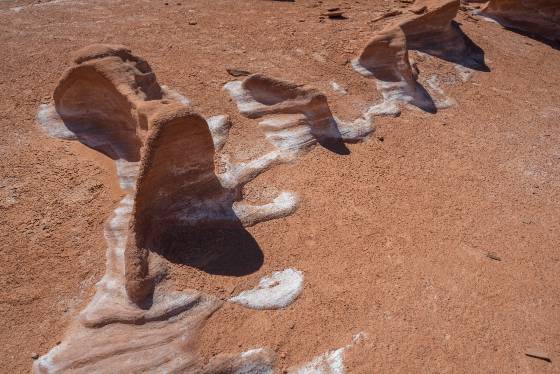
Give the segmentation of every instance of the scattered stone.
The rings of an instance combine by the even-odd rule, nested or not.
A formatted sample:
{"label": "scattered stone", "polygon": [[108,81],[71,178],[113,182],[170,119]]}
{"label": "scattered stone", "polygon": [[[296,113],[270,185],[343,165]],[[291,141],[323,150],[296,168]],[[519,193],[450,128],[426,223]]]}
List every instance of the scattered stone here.
{"label": "scattered stone", "polygon": [[402,14],[402,11],[397,9],[392,9],[394,10],[390,10],[381,15],[376,18],[373,19],[373,23],[374,22],[387,18],[395,16]]}
{"label": "scattered stone", "polygon": [[329,10],[321,15],[326,16],[330,19],[344,19],[347,17],[344,17],[343,12],[338,8],[330,8],[333,9],[337,9],[335,10]]}
{"label": "scattered stone", "polygon": [[191,25],[197,25],[197,22],[195,21],[189,21],[188,24]]}
{"label": "scattered stone", "polygon": [[31,357],[34,361],[35,360],[39,358],[39,354],[35,352],[32,352]]}
{"label": "scattered stone", "polygon": [[415,2],[415,0],[400,0],[400,2],[408,4],[411,4]]}
{"label": "scattered stone", "polygon": [[535,358],[551,363],[552,361],[548,354],[547,354],[543,352],[531,349],[530,349],[524,354],[527,356],[533,358]]}
{"label": "scattered stone", "polygon": [[414,7],[408,10],[411,12],[415,14],[422,14],[427,11],[427,6],[425,5],[421,6],[419,5],[415,7]]}
{"label": "scattered stone", "polygon": [[487,251],[486,256],[489,258],[496,261],[501,261],[501,259],[496,253],[492,252],[488,252]]}
{"label": "scattered stone", "polygon": [[226,68],[226,70],[230,75],[235,77],[246,76],[250,75],[251,73],[245,70],[233,68]]}

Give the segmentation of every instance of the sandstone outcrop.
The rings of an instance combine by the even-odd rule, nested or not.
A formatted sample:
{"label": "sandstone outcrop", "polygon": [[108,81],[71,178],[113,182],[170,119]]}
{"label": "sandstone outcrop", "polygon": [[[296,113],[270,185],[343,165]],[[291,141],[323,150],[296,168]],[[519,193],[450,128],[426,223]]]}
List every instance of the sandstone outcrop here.
{"label": "sandstone outcrop", "polygon": [[140,108],[145,101],[162,99],[163,93],[147,62],[131,53],[125,46],[96,44],[77,51],[73,56],[74,65],[65,72],[53,94],[56,111],[70,131],[74,132],[82,143],[102,152],[114,159],[122,158],[131,161],[138,161],[140,146],[146,136],[147,129],[141,127],[138,119]]}
{"label": "sandstone outcrop", "polygon": [[39,108],[38,120],[45,128],[58,129],[48,132],[66,139],[75,139],[115,160],[120,185],[125,195],[106,225],[107,259],[105,276],[97,283],[97,290],[92,300],[70,327],[62,343],[34,363],[35,372],[90,372],[95,371],[132,372],[158,370],[210,373],[251,368],[269,368],[273,363],[273,354],[263,349],[235,355],[217,356],[205,367],[194,349],[196,339],[206,320],[223,302],[194,290],[177,293],[165,285],[165,268],[162,256],[181,232],[196,232],[207,227],[232,227],[242,231],[244,226],[290,214],[297,206],[296,196],[284,191],[269,204],[251,205],[242,201],[241,190],[243,185],[280,161],[281,153],[274,152],[240,165],[226,163],[226,173],[215,174],[214,159],[216,149],[220,149],[226,140],[230,124],[225,116],[215,116],[207,120],[195,113],[185,103],[189,100],[160,86],[148,64],[124,46],[98,44],[86,47],[73,55],[74,65],[65,72],[54,93],[54,105]]}
{"label": "sandstone outcrop", "polygon": [[372,114],[387,114],[394,115],[400,112],[399,103],[409,103],[429,112],[437,111],[436,105],[428,93],[417,81],[418,72],[410,60],[408,50],[417,50],[467,67],[480,69],[484,68],[484,60],[482,51],[472,43],[453,21],[459,8],[459,0],[426,0],[415,3],[411,12],[401,15],[376,34],[353,63],[355,70],[364,75],[374,77],[377,81],[377,86],[383,97],[384,102],[372,109]]}
{"label": "sandstone outcrop", "polygon": [[560,41],[560,2],[553,0],[490,0],[482,10],[482,14],[493,18],[500,22],[504,26],[532,34],[551,40]]}
{"label": "sandstone outcrop", "polygon": [[280,80],[260,74],[254,74],[241,81],[230,82],[224,86],[236,102],[239,112],[249,118],[262,119],[258,124],[265,133],[268,140],[282,152],[296,154],[309,149],[318,143],[337,152],[344,148],[343,142],[353,142],[364,138],[373,131],[372,118],[359,118],[351,122],[344,122],[335,117],[330,109],[326,96],[314,88]]}

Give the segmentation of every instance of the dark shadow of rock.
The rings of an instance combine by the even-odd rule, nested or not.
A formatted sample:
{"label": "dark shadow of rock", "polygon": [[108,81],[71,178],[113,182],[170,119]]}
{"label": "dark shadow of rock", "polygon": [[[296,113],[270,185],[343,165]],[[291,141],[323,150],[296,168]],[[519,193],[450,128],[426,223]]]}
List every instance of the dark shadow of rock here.
{"label": "dark shadow of rock", "polygon": [[331,138],[324,139],[322,138],[318,138],[318,142],[321,146],[329,151],[339,155],[350,155],[350,150],[342,140],[343,139]]}
{"label": "dark shadow of rock", "polygon": [[[419,51],[462,66],[472,69],[489,73],[490,69],[486,64],[484,51],[460,29],[460,24],[455,21],[451,21],[452,42],[444,43],[427,43],[412,37],[408,39],[408,48]],[[458,45],[463,45],[463,48],[454,48]]]}
{"label": "dark shadow of rock", "polygon": [[239,223],[227,225],[229,227],[193,227],[186,226],[170,227],[160,238],[160,246],[150,248],[154,251],[173,263],[187,265],[201,270],[210,274],[230,276],[244,276],[255,272],[263,265],[264,255],[258,244],[251,234]]}
{"label": "dark shadow of rock", "polygon": [[501,25],[507,30],[542,43],[556,50],[560,50],[560,40],[553,40],[542,36],[538,34],[529,32],[524,30],[520,28],[516,28],[512,26],[507,26]]}

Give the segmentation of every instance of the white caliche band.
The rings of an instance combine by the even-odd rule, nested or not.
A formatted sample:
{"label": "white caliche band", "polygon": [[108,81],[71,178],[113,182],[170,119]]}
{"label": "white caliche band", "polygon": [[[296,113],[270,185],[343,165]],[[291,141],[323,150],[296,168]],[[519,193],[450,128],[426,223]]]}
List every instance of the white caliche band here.
{"label": "white caliche band", "polygon": [[353,336],[351,343],[345,346],[335,350],[329,351],[316,357],[309,362],[295,368],[289,369],[288,374],[345,374],[344,358],[344,354],[355,345],[359,343],[367,337],[363,331]]}
{"label": "white caliche band", "polygon": [[253,289],[245,291],[229,299],[229,301],[253,309],[279,309],[287,307],[297,299],[303,290],[303,286],[304,278],[302,272],[292,268],[289,268],[282,271],[272,273],[270,276],[264,277],[260,280],[258,286]]}

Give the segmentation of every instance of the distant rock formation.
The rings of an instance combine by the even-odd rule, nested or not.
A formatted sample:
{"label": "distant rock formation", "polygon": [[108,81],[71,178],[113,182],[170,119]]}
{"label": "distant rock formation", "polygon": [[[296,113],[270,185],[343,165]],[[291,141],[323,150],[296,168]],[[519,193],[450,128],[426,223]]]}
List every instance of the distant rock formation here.
{"label": "distant rock formation", "polygon": [[355,70],[365,76],[376,77],[378,89],[381,92],[384,102],[372,108],[371,114],[394,115],[400,113],[400,103],[409,103],[429,112],[437,111],[436,105],[423,87],[417,83],[418,70],[410,63],[408,50],[416,50],[453,62],[469,67],[476,68],[484,67],[484,58],[481,50],[472,43],[453,21],[459,8],[459,0],[427,0],[416,2],[409,13],[401,15],[397,13],[398,17],[376,34],[353,63]]}
{"label": "distant rock formation", "polygon": [[540,36],[547,39],[560,42],[560,2],[556,0],[490,0],[482,10],[482,14],[492,17],[505,26]]}

